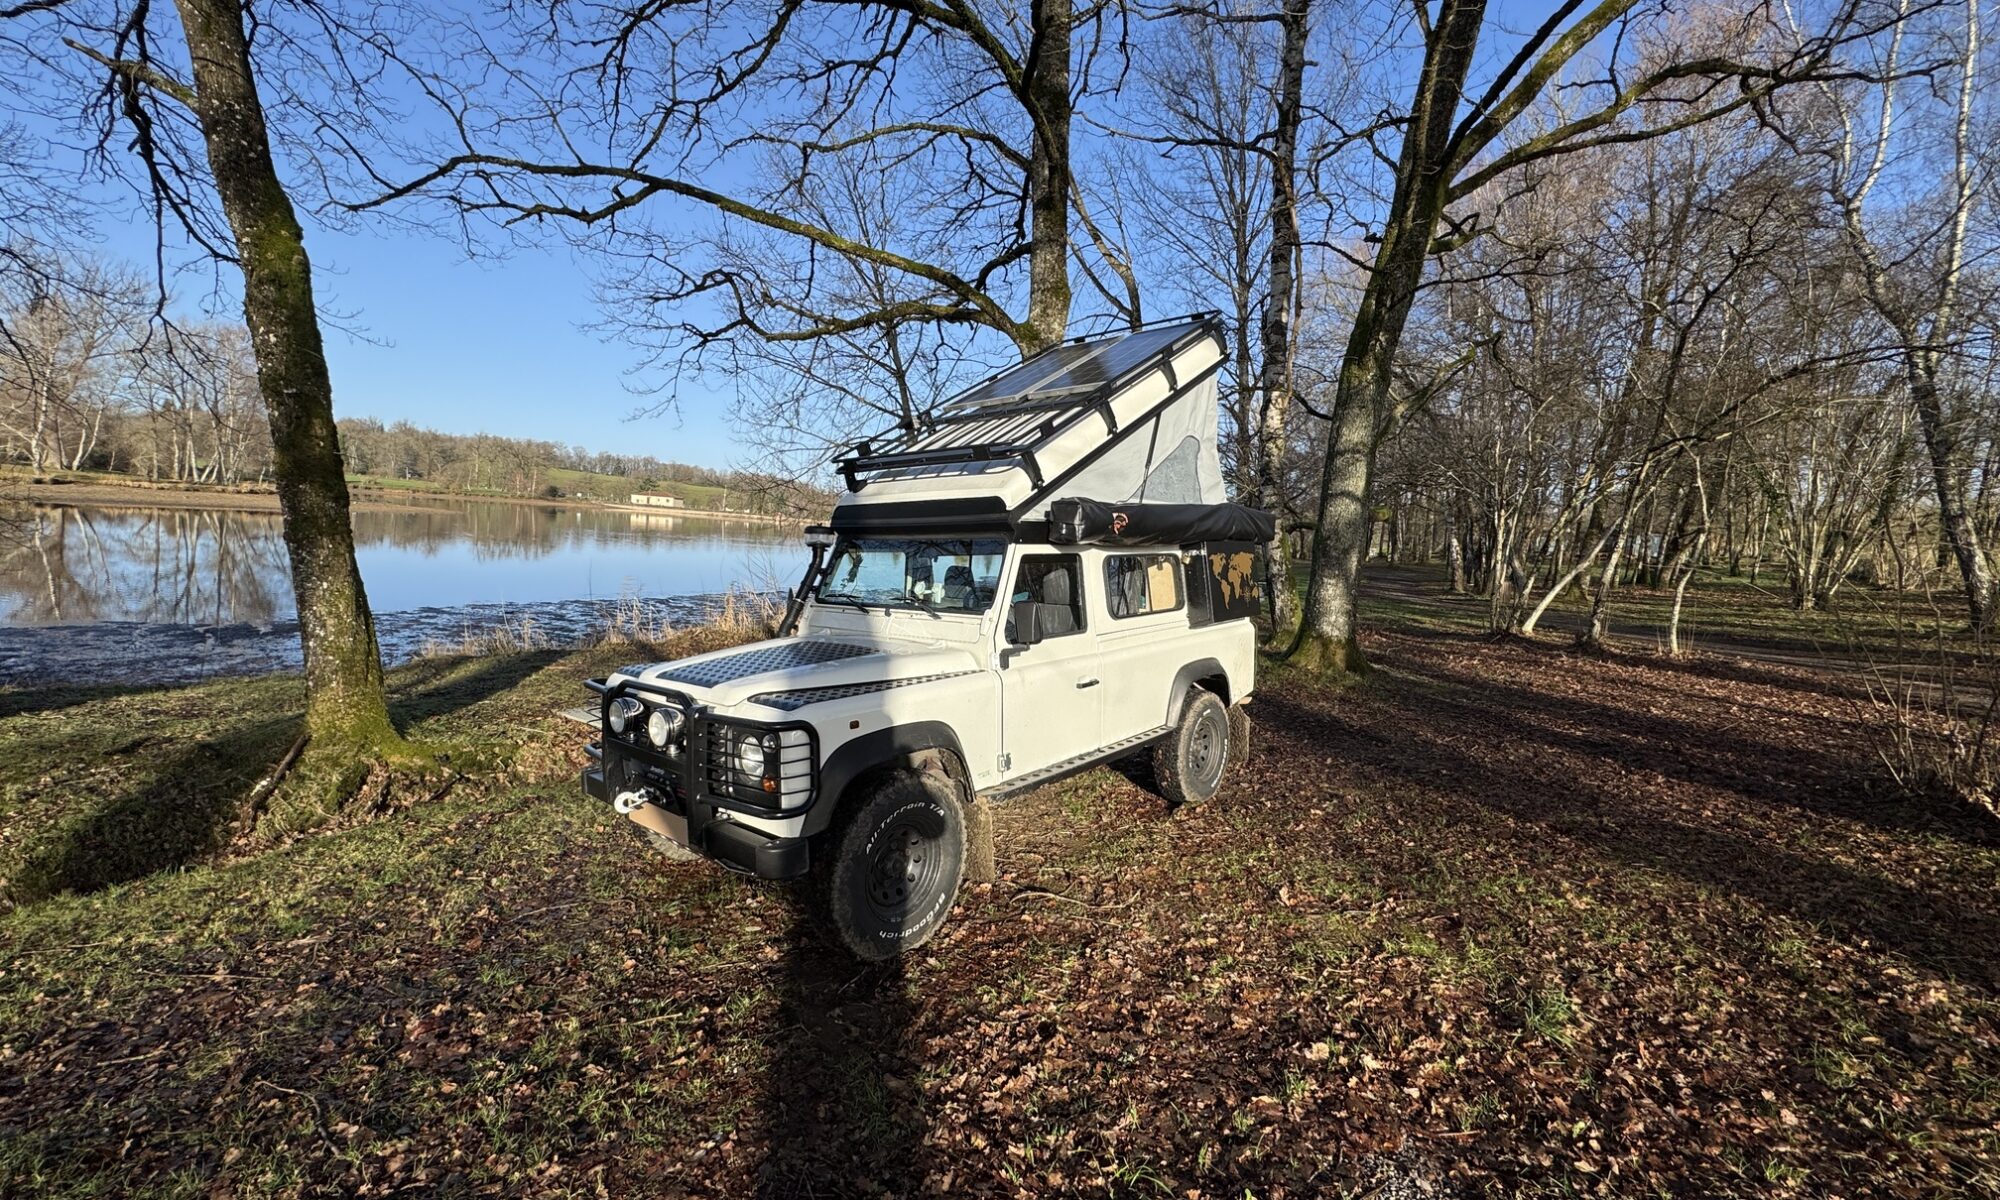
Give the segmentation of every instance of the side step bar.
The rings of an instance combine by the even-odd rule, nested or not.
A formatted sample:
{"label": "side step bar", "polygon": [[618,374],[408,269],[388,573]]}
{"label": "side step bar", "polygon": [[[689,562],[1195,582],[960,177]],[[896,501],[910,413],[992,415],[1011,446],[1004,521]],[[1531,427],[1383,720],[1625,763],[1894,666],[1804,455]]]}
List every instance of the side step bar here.
{"label": "side step bar", "polygon": [[1048,766],[982,791],[978,794],[991,802],[1013,797],[1082,772],[1098,765],[1133,753],[1173,733],[1175,726],[1162,726],[1116,742],[1087,754]]}

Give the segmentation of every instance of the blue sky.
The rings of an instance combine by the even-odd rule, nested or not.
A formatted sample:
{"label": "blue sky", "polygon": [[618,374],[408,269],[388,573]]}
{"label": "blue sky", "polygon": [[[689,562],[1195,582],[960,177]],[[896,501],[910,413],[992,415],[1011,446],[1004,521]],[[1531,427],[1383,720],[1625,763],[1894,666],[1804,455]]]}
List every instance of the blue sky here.
{"label": "blue sky", "polygon": [[[330,229],[303,214],[322,307],[347,318],[360,337],[330,326],[325,333],[338,415],[400,420],[457,433],[481,432],[542,439],[710,466],[728,466],[745,456],[729,433],[729,402],[719,396],[682,392],[682,414],[626,419],[656,398],[634,394],[636,352],[584,329],[599,316],[590,278],[565,248],[514,250],[506,259],[468,261],[455,242],[384,222],[368,222],[353,230]],[[142,222],[108,223],[102,234],[105,253],[141,264],[152,257],[152,230]],[[222,300],[218,315],[240,320],[233,293]],[[198,290],[192,277],[182,293]]]}
{"label": "blue sky", "polygon": [[[359,336],[330,323],[326,340],[339,416],[402,420],[454,432],[530,437],[718,467],[746,463],[752,453],[732,435],[731,400],[722,386],[682,386],[678,412],[633,418],[634,412],[659,400],[642,389],[658,376],[633,375],[640,353],[587,327],[601,316],[589,271],[561,241],[512,249],[505,258],[468,261],[457,242],[392,222],[365,220],[350,228],[332,228],[303,213],[324,310],[345,316]],[[153,229],[142,213],[100,223],[101,252],[139,265],[153,258]],[[183,311],[206,300],[221,318],[240,319],[234,278],[225,279],[226,296],[204,296],[206,273],[190,272],[178,290]],[[1515,4],[1500,3],[1491,18],[1496,29],[1518,30],[1526,24]],[[1078,316],[1091,305],[1090,292],[1078,281]],[[54,157],[70,165],[80,158],[66,151]]]}

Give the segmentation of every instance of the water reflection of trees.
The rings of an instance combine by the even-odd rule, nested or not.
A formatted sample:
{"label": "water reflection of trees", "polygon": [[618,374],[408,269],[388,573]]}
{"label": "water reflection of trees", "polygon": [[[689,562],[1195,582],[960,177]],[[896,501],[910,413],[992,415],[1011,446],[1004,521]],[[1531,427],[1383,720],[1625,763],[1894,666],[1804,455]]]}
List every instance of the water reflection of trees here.
{"label": "water reflection of trees", "polygon": [[766,544],[791,540],[780,528],[681,516],[596,509],[572,509],[520,504],[457,502],[433,507],[418,502],[392,510],[361,509],[352,514],[357,543],[364,546],[380,544],[434,552],[450,544],[469,544],[480,559],[531,559],[574,548],[650,542],[665,539],[692,542]]}
{"label": "water reflection of trees", "polygon": [[277,515],[216,511],[51,508],[16,511],[0,544],[0,596],[9,600],[7,619],[16,624],[62,624],[107,620],[204,625],[269,622],[289,613],[288,571]]}
{"label": "water reflection of trees", "polygon": [[[0,507],[0,620],[15,624],[64,624],[111,620],[203,625],[270,622],[291,614],[288,567],[277,514],[140,508]],[[481,560],[526,559],[603,546],[663,543],[770,545],[790,540],[777,528],[662,515],[489,503],[413,504],[390,510],[358,510],[353,517],[359,546],[387,545],[435,555],[452,546],[469,545]]]}

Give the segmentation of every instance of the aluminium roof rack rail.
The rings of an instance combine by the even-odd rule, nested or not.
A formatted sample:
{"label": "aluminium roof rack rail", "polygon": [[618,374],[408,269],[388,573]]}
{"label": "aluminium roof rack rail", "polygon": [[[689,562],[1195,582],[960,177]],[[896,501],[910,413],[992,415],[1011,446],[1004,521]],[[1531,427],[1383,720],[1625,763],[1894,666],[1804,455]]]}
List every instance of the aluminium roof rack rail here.
{"label": "aluminium roof rack rail", "polygon": [[1203,311],[1102,335],[1084,335],[1062,342],[965,390],[921,415],[915,430],[894,430],[855,444],[848,453],[834,460],[850,492],[861,492],[871,478],[898,471],[957,466],[980,468],[1001,462],[1022,469],[1038,489],[1048,476],[1037,452],[1087,418],[1102,420],[1106,442],[1122,433],[1111,401],[1129,386],[1164,367],[1174,388],[1172,359],[1192,341],[1219,332],[1219,316]]}

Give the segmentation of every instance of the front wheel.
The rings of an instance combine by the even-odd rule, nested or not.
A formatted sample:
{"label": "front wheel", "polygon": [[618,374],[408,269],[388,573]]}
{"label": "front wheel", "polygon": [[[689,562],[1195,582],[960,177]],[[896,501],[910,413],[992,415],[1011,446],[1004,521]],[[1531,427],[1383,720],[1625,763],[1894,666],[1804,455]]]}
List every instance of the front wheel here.
{"label": "front wheel", "polygon": [[852,954],[865,961],[886,961],[913,950],[929,939],[944,922],[956,897],[963,870],[966,849],[963,807],[952,785],[932,776],[907,771],[891,774],[839,816],[822,853],[814,853],[815,899],[825,925]]}
{"label": "front wheel", "polygon": [[1205,801],[1217,792],[1231,757],[1231,724],[1228,709],[1215,694],[1198,688],[1190,692],[1175,730],[1157,744],[1154,753],[1155,775],[1169,806]]}

